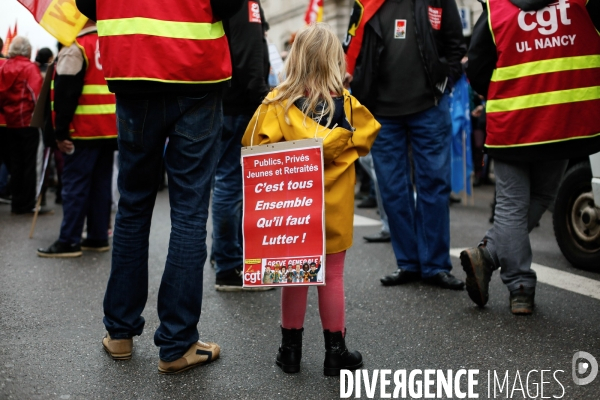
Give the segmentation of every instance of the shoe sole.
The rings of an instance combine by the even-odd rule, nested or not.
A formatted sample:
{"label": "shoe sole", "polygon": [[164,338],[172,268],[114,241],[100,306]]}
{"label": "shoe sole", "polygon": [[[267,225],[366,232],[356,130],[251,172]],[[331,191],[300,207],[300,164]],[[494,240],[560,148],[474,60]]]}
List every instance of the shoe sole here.
{"label": "shoe sole", "polygon": [[110,246],[102,247],[92,247],[82,246],[81,249],[86,251],[99,252],[105,252],[110,250]]}
{"label": "shoe sole", "polygon": [[128,360],[132,358],[132,353],[119,353],[121,354],[111,353],[110,351],[103,343],[103,347],[104,349],[110,357],[114,360],[121,361]]}
{"label": "shoe sole", "polygon": [[[324,375],[327,376],[339,376],[340,374],[341,369],[339,368],[324,368]],[[354,370],[358,369],[363,366],[363,362],[362,361],[358,364],[353,366],[346,366],[342,369],[350,370]]]}
{"label": "shoe sole", "polygon": [[37,254],[39,257],[46,258],[74,258],[82,256],[82,251],[70,253],[58,253],[52,254],[46,253],[42,253],[38,251]]}
{"label": "shoe sole", "polygon": [[517,315],[531,315],[533,312],[533,310],[528,308],[518,308],[514,309],[511,309],[512,314]]}
{"label": "shoe sole", "polygon": [[484,307],[487,302],[480,286],[476,277],[475,270],[471,256],[468,251],[462,251],[460,254],[460,258],[461,264],[467,276],[466,281],[466,289],[468,294],[472,301],[480,307]]}
{"label": "shoe sole", "polygon": [[274,287],[247,287],[235,286],[219,285],[215,285],[215,287],[216,291],[225,292],[262,292],[272,290],[274,290]]}
{"label": "shoe sole", "polygon": [[300,365],[285,365],[278,361],[276,361],[276,364],[281,368],[283,372],[288,373],[296,373],[300,372]]}
{"label": "shoe sole", "polygon": [[197,367],[208,364],[217,359],[219,358],[217,356],[217,358],[207,361],[189,365],[179,370],[175,371],[170,371],[162,369],[158,366],[158,371],[160,374],[169,375],[177,374]]}

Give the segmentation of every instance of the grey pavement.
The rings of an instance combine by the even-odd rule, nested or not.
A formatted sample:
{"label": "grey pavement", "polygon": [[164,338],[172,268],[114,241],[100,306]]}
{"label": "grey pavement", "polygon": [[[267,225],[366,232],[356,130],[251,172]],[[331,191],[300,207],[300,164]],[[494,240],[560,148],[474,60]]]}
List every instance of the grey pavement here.
{"label": "grey pavement", "polygon": [[[102,302],[110,267],[110,253],[86,253],[77,259],[44,259],[36,257],[35,248],[50,245],[57,237],[63,211],[55,205],[55,215],[39,217],[34,239],[28,239],[31,217],[10,216],[9,206],[0,205],[0,399],[332,399],[340,397],[340,379],[322,376],[324,346],[318,315],[316,289],[310,291],[305,327],[302,367],[300,374],[286,375],[273,363],[280,340],[279,290],[261,293],[219,293],[214,290],[214,272],[207,262],[205,270],[203,311],[199,327],[202,340],[216,341],[222,348],[221,358],[213,363],[171,377],[157,374],[158,350],[153,343],[153,333],[157,326],[156,297],[165,259],[170,228],[167,192],[160,192],[157,200],[150,241],[150,292],[145,312],[146,330],[134,340],[133,360],[116,362],[106,355],[100,342],[104,334]],[[496,273],[492,280],[490,302],[484,310],[472,305],[466,293],[443,290],[421,283],[397,287],[381,287],[378,278],[395,270],[393,253],[390,244],[366,244],[361,236],[377,231],[377,227],[355,227],[355,245],[348,251],[346,264],[347,340],[349,347],[362,352],[369,374],[378,369],[400,370],[429,369],[479,369],[478,398],[488,398],[488,370],[503,377],[508,369],[512,398],[525,398],[518,386],[517,370],[524,387],[530,370],[529,389],[533,398],[540,370],[547,370],[544,396],[568,399],[600,399],[600,377],[587,386],[576,386],[571,378],[571,362],[574,352],[581,350],[600,358],[599,300],[544,284],[538,284],[535,314],[530,317],[515,317],[509,313],[507,291]],[[452,248],[473,247],[488,227],[492,187],[476,189],[474,206],[453,205],[451,209]],[[600,281],[600,275],[574,269],[562,256],[554,240],[550,215],[546,215],[532,235],[535,263]],[[455,276],[465,279],[457,258],[453,258]],[[377,218],[375,210],[356,210],[363,216]],[[552,377],[553,372],[564,389]],[[361,398],[366,398],[364,386]],[[498,393],[495,398],[507,398]],[[375,397],[380,396],[379,385]]]}

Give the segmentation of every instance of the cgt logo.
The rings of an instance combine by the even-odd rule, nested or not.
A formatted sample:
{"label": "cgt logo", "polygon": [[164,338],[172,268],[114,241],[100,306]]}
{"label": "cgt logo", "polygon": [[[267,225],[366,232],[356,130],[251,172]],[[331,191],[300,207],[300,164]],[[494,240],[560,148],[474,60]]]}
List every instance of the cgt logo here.
{"label": "cgt logo", "polygon": [[[592,382],[596,377],[598,373],[598,364],[596,359],[589,353],[581,351],[579,351],[574,354],[572,361],[572,377],[575,384],[581,386],[586,385]],[[585,374],[589,371],[589,374],[585,377],[581,377]]]}
{"label": "cgt logo", "polygon": [[246,272],[244,275],[244,280],[253,284],[258,282],[260,283],[261,282],[260,271],[255,271],[257,272]]}
{"label": "cgt logo", "polygon": [[538,28],[538,32],[544,35],[550,35],[554,33],[558,30],[558,16],[560,13],[560,22],[564,25],[570,25],[571,21],[567,15],[567,10],[570,6],[568,0],[559,0],[558,2],[551,4],[544,8],[537,11],[521,11],[518,16],[518,24],[521,29],[528,32]]}

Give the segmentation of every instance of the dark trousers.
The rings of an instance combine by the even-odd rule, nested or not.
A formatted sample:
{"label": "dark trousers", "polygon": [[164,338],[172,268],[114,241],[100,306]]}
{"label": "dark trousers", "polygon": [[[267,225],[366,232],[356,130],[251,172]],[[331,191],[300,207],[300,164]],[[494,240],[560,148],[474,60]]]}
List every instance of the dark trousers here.
{"label": "dark trousers", "polygon": [[[168,176],[171,225],[169,248],[158,294],[157,309],[160,322],[154,336],[154,343],[160,347],[159,357],[166,362],[177,360],[199,339],[198,326],[202,305],[203,268],[207,257],[206,244],[206,229],[211,183],[219,155],[219,143],[223,120],[221,94],[217,91],[193,95],[156,94],[137,99],[117,94],[116,103],[118,127],[119,161],[118,185],[120,196],[114,231],[112,261],[112,266],[104,300],[104,324],[113,339],[129,338],[142,333],[145,321],[142,315],[148,296],[148,274],[150,226],[159,183],[159,173],[163,158]],[[169,142],[165,152],[165,141],[168,136]]]}
{"label": "dark trousers", "polygon": [[6,126],[0,126],[0,196],[9,194],[8,180],[9,170],[9,158],[8,139],[8,135]]}
{"label": "dark trousers", "polygon": [[63,184],[62,192],[63,204],[63,218],[59,240],[64,243],[71,244],[78,244],[81,240],[84,223],[87,216],[87,238],[93,240],[108,240],[108,228],[111,208],[113,152],[112,148],[90,148],[80,147],[71,155],[64,155]]}
{"label": "dark trousers", "polygon": [[35,206],[36,188],[36,167],[37,153],[39,142],[39,132],[37,128],[31,128],[7,128],[7,134],[9,154],[9,163],[11,178],[12,204],[12,212],[17,213],[24,213],[32,210]]}

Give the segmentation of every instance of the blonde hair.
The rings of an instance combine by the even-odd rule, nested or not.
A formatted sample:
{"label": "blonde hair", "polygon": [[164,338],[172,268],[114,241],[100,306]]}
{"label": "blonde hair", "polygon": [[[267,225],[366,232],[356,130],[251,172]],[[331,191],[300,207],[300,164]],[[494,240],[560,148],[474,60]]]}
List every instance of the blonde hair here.
{"label": "blonde hair", "polygon": [[[263,100],[263,104],[280,103],[287,99],[284,109],[285,120],[289,125],[288,111],[295,101],[306,96],[302,109],[303,113],[318,117],[328,116],[327,125],[331,122],[335,111],[334,96],[343,94],[343,81],[346,69],[345,56],[340,41],[328,25],[323,23],[316,23],[303,28],[296,36],[284,67],[285,79],[277,88],[277,93],[275,97]],[[319,103],[324,103],[324,107],[320,108]]]}

